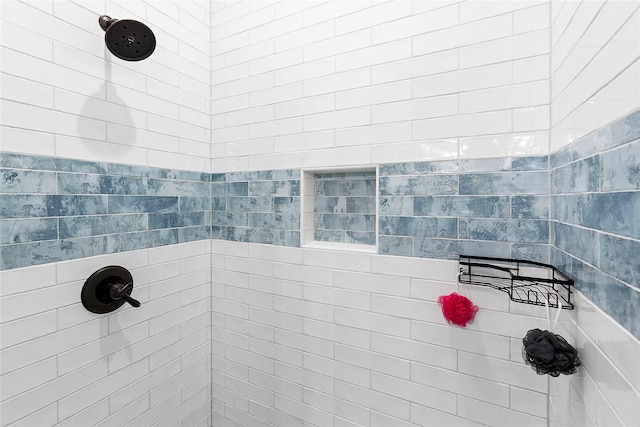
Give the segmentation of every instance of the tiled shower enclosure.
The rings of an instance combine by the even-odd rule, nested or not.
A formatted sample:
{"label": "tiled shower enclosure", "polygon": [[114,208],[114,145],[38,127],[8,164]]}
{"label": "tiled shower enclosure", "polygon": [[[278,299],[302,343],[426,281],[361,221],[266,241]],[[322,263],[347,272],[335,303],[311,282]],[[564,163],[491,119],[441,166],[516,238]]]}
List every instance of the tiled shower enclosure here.
{"label": "tiled shower enclosure", "polygon": [[[234,1],[6,0],[0,2],[0,98],[0,426],[356,427],[487,426],[636,427],[640,418],[640,232],[636,219],[640,206],[640,5],[639,1],[501,0],[248,0]],[[522,338],[531,328],[550,329],[545,307],[510,302],[504,293],[457,283],[459,254],[523,259],[553,264],[575,281],[575,310],[562,310],[555,330],[576,347],[583,363],[576,374],[555,378],[537,375],[522,359]],[[138,309],[127,304],[108,314],[89,313],[80,302],[84,283],[96,270],[113,264],[130,270]],[[99,15],[145,22],[158,39],[155,51],[143,61],[123,61],[106,49]],[[463,329],[446,323],[437,299],[456,291],[480,306],[475,321]]]}

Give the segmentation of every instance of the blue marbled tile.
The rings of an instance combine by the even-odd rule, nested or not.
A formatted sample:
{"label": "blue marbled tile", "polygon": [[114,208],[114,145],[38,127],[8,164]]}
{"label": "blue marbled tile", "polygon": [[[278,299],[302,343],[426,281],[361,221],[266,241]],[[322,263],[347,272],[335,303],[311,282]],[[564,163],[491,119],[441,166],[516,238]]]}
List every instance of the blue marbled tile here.
{"label": "blue marbled tile", "polygon": [[57,180],[59,194],[111,194],[134,195],[143,195],[147,193],[147,178],[140,177],[120,176],[113,176],[89,174],[67,173],[58,173]]}
{"label": "blue marbled tile", "polygon": [[226,228],[227,233],[225,237],[226,241],[227,240],[242,242],[248,242],[248,233],[251,228],[243,227],[231,226]]}
{"label": "blue marbled tile", "polygon": [[182,197],[193,196],[193,197],[200,196],[209,196],[210,192],[210,187],[208,183],[191,181],[178,181],[153,179],[149,178],[148,181],[148,195],[169,196],[178,195]]}
{"label": "blue marbled tile", "polygon": [[212,183],[226,182],[226,173],[212,173],[210,179]]}
{"label": "blue marbled tile", "polygon": [[173,228],[178,227],[179,223],[178,213],[174,212],[156,213],[148,213],[148,229],[151,230],[169,228]]}
{"label": "blue marbled tile", "polygon": [[319,196],[314,198],[314,212],[319,213],[347,213],[346,201],[346,197],[339,197],[335,196],[329,197]]}
{"label": "blue marbled tile", "polygon": [[276,212],[290,212],[288,213],[300,212],[300,197],[273,197],[273,211]]}
{"label": "blue marbled tile", "polygon": [[227,227],[223,226],[213,225],[211,227],[211,238],[214,239],[221,240],[225,240],[227,235]]}
{"label": "blue marbled tile", "polygon": [[640,190],[640,140],[632,143],[622,146],[614,150],[600,154],[600,185],[601,191]]}
{"label": "blue marbled tile", "polygon": [[274,230],[269,228],[249,228],[247,231],[247,241],[253,243],[269,244],[273,244],[274,238],[273,233],[274,235]]}
{"label": "blue marbled tile", "polygon": [[107,213],[107,196],[45,195],[3,195],[0,205],[0,217],[7,218],[22,218],[45,217],[66,216],[89,215],[103,214]]}
{"label": "blue marbled tile", "polygon": [[211,209],[214,211],[225,211],[226,209],[226,197],[212,196],[211,199]]}
{"label": "blue marbled tile", "polygon": [[273,182],[273,190],[272,194],[278,196],[300,196],[300,180],[277,180]]}
{"label": "blue marbled tile", "polygon": [[570,145],[566,146],[552,154],[550,157],[550,168],[557,168],[566,164],[573,161],[572,149]]}
{"label": "blue marbled tile", "polygon": [[514,171],[520,171],[543,170],[548,170],[549,166],[549,156],[538,156],[536,157],[516,157],[511,160],[511,169]]}
{"label": "blue marbled tile", "polygon": [[108,194],[105,190],[105,186],[104,181],[110,177],[105,175],[85,174],[59,173],[57,178],[60,194]]}
{"label": "blue marbled tile", "polygon": [[575,279],[573,272],[572,264],[574,259],[566,253],[558,248],[551,244],[549,246],[550,264],[557,268],[560,271],[568,277]]}
{"label": "blue marbled tile", "polygon": [[242,226],[246,227],[248,223],[248,213],[244,212],[221,212],[212,216],[211,221],[212,225],[219,226]]}
{"label": "blue marbled tile", "polygon": [[549,219],[549,211],[550,197],[545,195],[537,195],[535,196],[512,196],[511,201],[511,217],[518,219]]}
{"label": "blue marbled tile", "polygon": [[345,242],[345,230],[330,230],[318,229],[316,228],[314,232],[314,238],[316,241],[333,242]]}
{"label": "blue marbled tile", "polygon": [[56,173],[47,171],[38,171],[14,169],[0,169],[0,177],[2,177],[0,184],[0,193],[54,194],[56,193]]}
{"label": "blue marbled tile", "polygon": [[414,163],[402,163],[398,164],[384,164],[379,166],[379,172],[380,176],[401,175],[411,175],[415,173],[414,167]]}
{"label": "blue marbled tile", "polygon": [[619,119],[615,122],[588,135],[574,142],[571,146],[574,160],[589,156],[595,153],[619,146],[640,138],[640,110]]}
{"label": "blue marbled tile", "polygon": [[234,172],[230,172],[226,174],[226,182],[245,181],[273,180],[273,171],[267,170],[265,171],[254,171]]}
{"label": "blue marbled tile", "polygon": [[178,242],[181,243],[209,239],[211,235],[210,227],[205,225],[198,226],[192,226],[180,228],[178,230]]}
{"label": "blue marbled tile", "polygon": [[425,238],[415,238],[413,241],[413,256],[425,258],[433,258],[440,259],[457,260],[462,253],[462,242],[458,240]]}
{"label": "blue marbled tile", "polygon": [[213,196],[222,197],[226,197],[227,194],[226,191],[227,186],[225,182],[220,182],[218,183],[212,183],[210,189],[211,187],[211,193],[209,193]]}
{"label": "blue marbled tile", "polygon": [[248,227],[284,229],[293,230],[300,228],[300,215],[295,213],[248,213]]}
{"label": "blue marbled tile", "polygon": [[211,182],[211,174],[204,172],[193,171],[179,170],[179,180],[196,181],[208,183]]}
{"label": "blue marbled tile", "polygon": [[579,225],[590,228],[637,239],[640,239],[640,223],[631,213],[640,212],[640,191],[632,192],[596,193],[554,196],[552,218],[562,222]]}
{"label": "blue marbled tile", "polygon": [[549,226],[548,221],[536,220],[487,219],[461,218],[459,221],[459,236],[461,239],[482,240],[517,242],[542,243],[548,243],[549,239]]}
{"label": "blue marbled tile", "polygon": [[50,240],[58,238],[58,220],[55,218],[39,218],[35,219],[14,219],[0,220],[0,244],[22,243],[45,240]]}
{"label": "blue marbled tile", "polygon": [[316,196],[375,196],[376,192],[375,179],[356,179],[334,180],[320,180],[316,178],[315,185],[315,192]]}
{"label": "blue marbled tile", "polygon": [[577,161],[551,171],[551,194],[588,192],[597,191],[599,186],[600,176],[600,167],[599,156],[594,156],[581,160]]}
{"label": "blue marbled tile", "polygon": [[132,177],[127,177],[109,176],[103,183],[107,194],[137,195],[142,195],[147,194],[148,183],[146,178]]}
{"label": "blue marbled tile", "polygon": [[532,171],[530,172],[516,172],[473,174],[464,174],[460,175],[460,194],[465,195],[479,194],[492,195],[535,194],[548,194],[549,190],[548,179],[548,173],[545,171]]}
{"label": "blue marbled tile", "polygon": [[210,197],[206,196],[196,197],[190,197],[180,196],[178,202],[179,209],[181,212],[192,211],[200,211],[212,209],[210,205],[211,201]]}
{"label": "blue marbled tile", "polygon": [[640,337],[640,326],[637,320],[637,308],[640,303],[639,292],[635,289],[625,284],[603,272],[592,267],[577,260],[573,259],[570,265],[568,275],[574,279],[577,289],[601,309],[619,323],[636,337]]}
{"label": "blue marbled tile", "polygon": [[273,212],[274,200],[270,197],[228,197],[227,202],[228,210],[236,212]]}
{"label": "blue marbled tile", "polygon": [[180,212],[178,216],[178,227],[185,227],[200,226],[207,225],[210,216],[208,211],[195,211],[191,212]]}
{"label": "blue marbled tile", "polygon": [[120,233],[146,230],[148,222],[146,214],[128,214],[126,215],[100,215],[64,217],[59,219],[59,228],[60,238],[71,238]]}
{"label": "blue marbled tile", "polygon": [[599,268],[620,280],[640,290],[640,241],[631,239],[625,239],[603,233],[599,236],[600,261]]}
{"label": "blue marbled tile", "polygon": [[447,195],[458,194],[458,175],[450,175],[444,174],[440,175],[402,176],[380,177],[380,196],[394,195],[398,196],[407,195],[420,195],[424,196],[431,195]]}
{"label": "blue marbled tile", "polygon": [[109,214],[126,213],[149,213],[178,212],[178,196],[131,196],[109,195],[108,200]]}
{"label": "blue marbled tile", "polygon": [[550,243],[556,247],[570,254],[597,267],[599,261],[598,234],[596,231],[570,225],[554,221],[551,221],[551,236]]}
{"label": "blue marbled tile", "polygon": [[69,216],[88,215],[107,214],[107,196],[97,195],[53,195],[47,197],[47,216]]}
{"label": "blue marbled tile", "polygon": [[346,231],[345,242],[348,243],[366,245],[375,245],[375,232],[364,232],[350,231]]}
{"label": "blue marbled tile", "polygon": [[461,240],[460,243],[461,254],[473,256],[484,256],[504,258],[509,258],[511,250],[511,244],[507,242],[488,241]]}
{"label": "blue marbled tile", "polygon": [[460,160],[446,160],[446,161],[424,162],[414,163],[413,166],[414,173],[420,175],[425,174],[448,173],[454,173],[460,171]]}
{"label": "blue marbled tile", "polygon": [[414,200],[412,196],[384,196],[379,198],[379,215],[384,216],[390,215],[405,216],[413,216]]}
{"label": "blue marbled tile", "polygon": [[598,296],[595,300],[596,305],[609,315],[637,338],[640,338],[640,323],[638,320],[638,308],[640,305],[640,293],[637,289],[620,282],[601,272],[601,278],[599,282],[598,292]]}
{"label": "blue marbled tile", "polygon": [[379,234],[384,235],[421,237],[442,238],[458,238],[458,219],[454,218],[413,217],[381,216],[379,220]]}
{"label": "blue marbled tile", "polygon": [[106,163],[86,161],[71,159],[50,157],[34,156],[11,153],[0,153],[0,166],[10,168],[37,170],[76,172],[106,174],[107,170]]}
{"label": "blue marbled tile", "polygon": [[367,231],[375,231],[375,215],[357,214],[317,214],[315,218],[316,229],[324,230]]}
{"label": "blue marbled tile", "polygon": [[300,169],[283,169],[281,170],[276,170],[272,171],[272,178],[270,179],[277,180],[300,180],[301,173]]}
{"label": "blue marbled tile", "polygon": [[[226,182],[226,189],[225,194],[228,196],[248,196],[248,182]],[[218,194],[220,193],[215,193]]]}
{"label": "blue marbled tile", "polygon": [[486,172],[507,171],[511,169],[512,165],[512,160],[507,157],[502,158],[469,159],[459,160],[459,168],[460,172]]}
{"label": "blue marbled tile", "polygon": [[401,256],[413,256],[413,238],[409,237],[389,236],[379,236],[379,247],[378,252],[381,254]]}
{"label": "blue marbled tile", "polygon": [[375,214],[376,208],[376,202],[374,197],[346,197],[346,209],[347,213],[364,213]]}
{"label": "blue marbled tile", "polygon": [[292,247],[300,247],[300,232],[297,230],[273,230],[273,245]]}
{"label": "blue marbled tile", "polygon": [[[274,181],[254,181],[252,182],[248,182],[248,187],[247,194],[232,194],[237,195],[262,196],[266,196],[274,194]],[[242,184],[240,183],[233,183],[229,185],[236,184]]]}
{"label": "blue marbled tile", "polygon": [[1,269],[10,269],[30,266],[100,255],[108,253],[106,236],[99,236],[97,237],[87,237],[74,239],[56,240],[52,240],[33,242],[0,246]]}
{"label": "blue marbled tile", "polygon": [[43,217],[47,216],[48,208],[48,196],[42,195],[27,195],[18,194],[14,195],[4,195],[0,196],[0,217],[5,218],[24,218]]}
{"label": "blue marbled tile", "polygon": [[485,220],[461,218],[459,224],[459,237],[462,239],[485,240],[500,241],[509,241],[507,227],[508,229],[508,220],[504,219],[496,220],[491,219]]}
{"label": "blue marbled tile", "polygon": [[108,235],[108,253],[117,253],[126,251],[142,249],[170,245],[178,243],[178,233],[177,229],[161,229],[155,230]]}
{"label": "blue marbled tile", "polygon": [[544,263],[549,265],[549,246],[546,244],[518,243],[511,243],[511,253],[509,258],[515,259],[519,259]]}
{"label": "blue marbled tile", "polygon": [[428,196],[424,197],[414,197],[413,210],[415,216],[439,216],[462,217],[499,218],[504,218],[509,217],[509,208],[510,202],[508,196]]}
{"label": "blue marbled tile", "polygon": [[[122,164],[108,164],[108,174],[112,176],[120,176],[118,175],[135,177],[156,178],[166,178],[172,174],[169,170],[160,168],[152,168],[144,166],[138,166]],[[175,179],[177,179],[177,173],[172,173],[175,175]]]}
{"label": "blue marbled tile", "polygon": [[612,139],[611,143],[605,147],[609,148],[627,143],[635,140],[640,139],[640,110],[637,110],[618,120],[611,125],[612,131],[611,130]]}

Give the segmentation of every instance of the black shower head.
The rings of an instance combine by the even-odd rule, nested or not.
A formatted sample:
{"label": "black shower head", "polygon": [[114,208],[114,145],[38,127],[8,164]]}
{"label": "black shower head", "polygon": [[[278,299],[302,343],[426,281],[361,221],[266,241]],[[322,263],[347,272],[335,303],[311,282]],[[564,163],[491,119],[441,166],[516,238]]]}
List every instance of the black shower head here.
{"label": "black shower head", "polygon": [[126,19],[120,20],[113,19],[108,16],[104,15],[99,17],[99,24],[105,31],[105,42],[107,47],[112,54],[121,59],[129,61],[139,61],[148,57],[153,53],[156,43],[155,37],[151,29],[141,22]]}

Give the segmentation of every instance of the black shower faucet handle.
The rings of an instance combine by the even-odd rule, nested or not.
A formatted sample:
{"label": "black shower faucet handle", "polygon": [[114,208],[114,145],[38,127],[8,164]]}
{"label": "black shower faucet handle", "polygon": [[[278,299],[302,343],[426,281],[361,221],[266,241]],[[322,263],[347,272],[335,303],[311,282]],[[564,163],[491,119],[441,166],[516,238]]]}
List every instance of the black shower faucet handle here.
{"label": "black shower faucet handle", "polygon": [[122,299],[134,307],[140,307],[140,302],[130,296],[130,294],[133,288],[133,283],[124,284],[116,282],[112,282],[108,287],[108,292],[110,297],[114,300],[118,300]]}

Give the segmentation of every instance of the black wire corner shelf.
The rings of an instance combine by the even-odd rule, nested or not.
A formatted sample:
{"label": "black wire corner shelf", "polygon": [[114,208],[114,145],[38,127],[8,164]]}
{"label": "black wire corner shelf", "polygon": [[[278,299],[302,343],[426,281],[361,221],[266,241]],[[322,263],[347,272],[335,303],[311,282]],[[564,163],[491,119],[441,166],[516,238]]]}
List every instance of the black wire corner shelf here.
{"label": "black wire corner shelf", "polygon": [[486,286],[508,293],[512,301],[528,304],[543,306],[547,305],[547,300],[550,307],[566,309],[574,309],[572,298],[574,281],[553,266],[533,261],[513,259],[459,255],[459,262],[460,268],[459,283]]}

